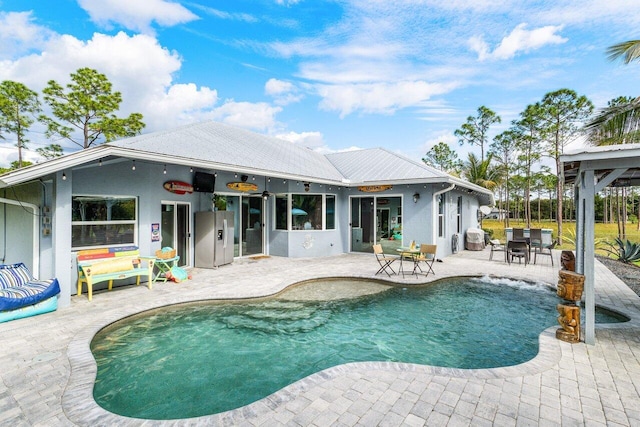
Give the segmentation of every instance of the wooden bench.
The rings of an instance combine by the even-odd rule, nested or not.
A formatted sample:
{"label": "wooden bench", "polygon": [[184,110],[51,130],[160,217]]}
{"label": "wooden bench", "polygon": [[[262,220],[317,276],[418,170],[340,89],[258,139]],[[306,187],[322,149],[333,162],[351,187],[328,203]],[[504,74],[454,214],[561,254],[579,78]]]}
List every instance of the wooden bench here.
{"label": "wooden bench", "polygon": [[140,285],[140,277],[144,275],[148,277],[148,288],[152,289],[154,257],[141,257],[138,248],[134,246],[125,247],[83,250],[77,252],[78,270],[77,295],[82,295],[82,283],[87,283],[88,301],[92,301],[93,284],[108,281],[108,290],[112,290],[113,280],[133,277],[137,277],[136,285]]}

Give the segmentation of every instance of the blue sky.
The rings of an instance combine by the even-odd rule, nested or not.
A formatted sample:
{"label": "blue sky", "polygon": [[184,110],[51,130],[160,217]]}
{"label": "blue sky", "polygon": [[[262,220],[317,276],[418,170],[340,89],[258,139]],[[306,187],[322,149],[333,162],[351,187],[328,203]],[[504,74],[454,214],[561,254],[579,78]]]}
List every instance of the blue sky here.
{"label": "blue sky", "polygon": [[[463,157],[473,148],[459,146],[453,132],[483,104],[502,116],[502,124],[492,127],[492,135],[504,131],[525,107],[540,100],[547,92],[566,87],[588,97],[599,109],[615,96],[639,96],[640,64],[624,65],[607,61],[605,51],[609,45],[640,37],[640,2],[625,0],[397,0],[235,0],[231,1],[97,0],[0,0],[0,80],[20,81],[39,93],[50,78],[66,85],[70,73],[84,66],[103,72],[123,96],[120,114],[143,113],[147,133],[203,120],[214,120],[275,136],[325,152],[382,146],[418,161],[439,140],[447,143]],[[5,165],[17,158],[13,140],[0,141],[0,164]],[[34,149],[47,144],[38,125],[34,125],[27,159],[38,160]],[[69,153],[74,146],[58,140]]]}

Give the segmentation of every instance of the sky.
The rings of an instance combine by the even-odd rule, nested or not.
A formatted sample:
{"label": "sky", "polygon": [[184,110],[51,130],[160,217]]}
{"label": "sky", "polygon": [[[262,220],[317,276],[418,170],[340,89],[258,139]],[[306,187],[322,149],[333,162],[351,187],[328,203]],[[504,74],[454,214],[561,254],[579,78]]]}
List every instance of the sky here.
{"label": "sky", "polygon": [[[213,0],[172,1],[164,0],[0,0],[0,80],[20,81],[39,94],[50,79],[66,86],[73,72],[86,66],[106,75],[123,99],[118,115],[123,117],[135,112],[143,114],[144,134],[211,119],[276,137],[326,153],[361,148],[383,147],[418,161],[438,142],[445,142],[464,159],[470,151],[479,153],[479,147],[460,146],[454,132],[483,105],[500,115],[502,122],[491,127],[491,137],[505,130],[527,106],[541,100],[546,93],[566,87],[588,97],[598,109],[617,96],[640,96],[640,63],[626,65],[606,59],[606,49],[613,44],[640,38],[640,1],[634,0]],[[45,140],[43,127],[36,123],[31,128],[26,160],[41,161],[35,150],[50,143],[62,144],[67,154],[79,148],[64,140]],[[0,167],[18,158],[13,136],[7,135],[0,142]]]}

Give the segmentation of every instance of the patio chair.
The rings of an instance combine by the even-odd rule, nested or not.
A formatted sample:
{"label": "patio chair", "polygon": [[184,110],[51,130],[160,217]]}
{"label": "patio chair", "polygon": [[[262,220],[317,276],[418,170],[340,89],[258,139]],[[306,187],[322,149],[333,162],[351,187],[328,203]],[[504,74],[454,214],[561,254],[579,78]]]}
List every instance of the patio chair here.
{"label": "patio chair", "polygon": [[529,261],[529,249],[527,243],[523,241],[518,241],[510,240],[507,245],[507,261],[510,265],[514,259],[514,258],[518,258],[520,264],[524,258],[525,268]]}
{"label": "patio chair", "polygon": [[420,244],[420,251],[419,255],[415,259],[415,263],[414,270],[417,268],[422,273],[424,272],[420,266],[421,263],[425,263],[427,272],[426,270],[425,276],[428,276],[429,273],[434,274],[435,273],[432,267],[436,259],[436,255],[437,245],[427,244]]}
{"label": "patio chair", "polygon": [[505,255],[505,262],[506,260],[506,247],[500,240],[496,239],[489,240],[489,244],[491,248],[490,256],[490,260],[492,260],[494,252],[503,252]]}
{"label": "patio chair", "polygon": [[513,228],[512,233],[512,240],[525,240],[524,231],[524,229],[522,228]]}
{"label": "patio chair", "polygon": [[550,256],[552,266],[554,266],[553,257],[553,250],[557,244],[557,240],[554,240],[551,244],[545,245],[541,245],[540,248],[536,248],[535,252],[534,253],[534,264],[536,264],[538,254],[542,255],[546,255]]}
{"label": "patio chair", "polygon": [[389,255],[385,254],[381,244],[374,244],[373,249],[375,256],[380,266],[379,270],[374,274],[377,275],[383,272],[390,276],[389,269],[393,274],[397,274],[396,273],[391,266],[396,260],[401,259],[397,256]]}
{"label": "patio chair", "polygon": [[542,229],[538,228],[534,228],[530,229],[530,251],[534,249],[534,252],[542,247]]}

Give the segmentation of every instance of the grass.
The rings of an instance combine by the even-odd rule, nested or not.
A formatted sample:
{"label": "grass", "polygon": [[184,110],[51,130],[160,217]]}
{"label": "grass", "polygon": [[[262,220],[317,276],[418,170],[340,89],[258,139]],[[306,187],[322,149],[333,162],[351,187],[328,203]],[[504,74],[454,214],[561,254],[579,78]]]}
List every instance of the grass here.
{"label": "grass", "polygon": [[[609,242],[613,243],[618,234],[617,223],[595,223],[595,240],[604,239]],[[500,220],[482,220],[482,228],[486,230],[493,230],[493,237],[504,241],[505,237],[504,222]],[[557,223],[554,221],[543,221],[541,222],[531,222],[531,228],[543,228],[552,230],[553,239],[557,238]],[[640,242],[640,232],[635,224],[627,223],[626,227],[627,233],[627,239],[633,242]],[[575,235],[575,222],[563,222],[563,236]],[[509,226],[513,228],[526,228],[526,223],[519,221],[509,220]],[[563,245],[557,248],[571,250],[576,248],[571,242],[563,241]],[[603,255],[608,255],[603,251],[597,251]]]}

